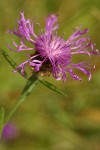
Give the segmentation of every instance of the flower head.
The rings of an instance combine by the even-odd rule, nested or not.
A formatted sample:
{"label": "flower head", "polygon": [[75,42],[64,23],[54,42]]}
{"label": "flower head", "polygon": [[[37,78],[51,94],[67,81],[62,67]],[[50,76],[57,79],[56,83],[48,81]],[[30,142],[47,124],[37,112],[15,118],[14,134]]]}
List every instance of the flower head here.
{"label": "flower head", "polygon": [[2,139],[8,141],[8,140],[12,140],[16,138],[18,136],[19,132],[15,125],[11,124],[12,123],[7,123],[4,127],[2,135]]}
{"label": "flower head", "polygon": [[[70,37],[66,40],[65,40],[61,37],[58,36],[56,32],[59,26],[60,25],[56,24],[57,20],[57,16],[52,14],[46,19],[46,24],[45,29],[43,33],[37,36],[34,31],[34,25],[31,21],[30,19],[25,19],[24,14],[25,13],[21,13],[20,20],[18,20],[18,29],[13,30],[9,30],[9,32],[15,35],[20,38],[20,42],[19,46],[12,38],[12,41],[16,49],[15,50],[16,52],[20,52],[26,50],[32,50],[34,53],[30,57],[30,58],[18,66],[15,71],[21,70],[22,75],[24,76],[24,73],[26,65],[27,64],[33,68],[34,72],[51,73],[58,80],[66,80],[66,73],[69,73],[72,77],[72,78],[76,80],[80,80],[82,79],[73,72],[74,68],[76,68],[80,70],[89,77],[89,81],[91,79],[91,75],[90,71],[86,70],[89,68],[84,62],[80,62],[76,64],[72,63],[72,59],[75,54],[85,54],[89,56],[92,54],[97,54],[98,56],[98,50],[95,50],[95,47],[91,40],[89,36],[87,36],[88,30],[88,29],[81,30],[81,27],[76,28],[76,29]],[[25,43],[25,41],[26,41],[30,42],[32,46],[28,47]],[[9,46],[11,45],[8,45],[9,49],[14,50]]]}

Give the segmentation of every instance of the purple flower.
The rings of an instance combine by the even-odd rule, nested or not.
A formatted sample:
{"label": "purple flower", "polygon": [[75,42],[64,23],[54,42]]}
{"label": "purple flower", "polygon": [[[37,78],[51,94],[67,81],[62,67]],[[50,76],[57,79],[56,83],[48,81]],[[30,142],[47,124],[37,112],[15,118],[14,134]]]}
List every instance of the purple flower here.
{"label": "purple flower", "polygon": [[14,125],[10,123],[9,123],[7,124],[6,124],[3,130],[2,137],[2,139],[7,141],[10,140],[15,139],[18,135],[18,130],[15,125]]}
{"label": "purple flower", "polygon": [[[24,73],[26,65],[27,64],[33,68],[35,72],[44,74],[49,72],[50,73],[58,80],[66,80],[66,73],[69,73],[72,77],[73,79],[77,80],[81,80],[81,78],[74,73],[74,69],[76,68],[83,72],[84,74],[88,75],[88,78],[90,81],[91,77],[91,73],[87,70],[91,68],[83,62],[80,62],[76,64],[72,61],[74,55],[79,54],[81,55],[84,54],[91,56],[91,54],[95,54],[99,55],[98,50],[95,49],[95,45],[92,42],[90,38],[87,34],[88,33],[88,29],[81,30],[81,27],[77,27],[71,36],[66,40],[65,40],[61,37],[58,36],[56,32],[59,26],[60,25],[56,24],[57,20],[57,16],[52,14],[46,19],[46,24],[45,28],[43,32],[37,36],[34,31],[34,25],[31,21],[30,19],[25,20],[24,13],[21,13],[20,20],[18,20],[18,29],[7,31],[15,35],[20,38],[20,44],[15,43],[13,39],[12,38],[13,45],[14,45],[16,49],[11,48],[10,44],[9,46],[8,44],[9,49],[19,52],[26,50],[31,50],[33,51],[33,55],[32,55],[24,62],[17,67],[15,71],[16,72],[21,69],[21,73],[24,77]],[[30,47],[26,45],[26,41],[30,42],[32,46]]]}

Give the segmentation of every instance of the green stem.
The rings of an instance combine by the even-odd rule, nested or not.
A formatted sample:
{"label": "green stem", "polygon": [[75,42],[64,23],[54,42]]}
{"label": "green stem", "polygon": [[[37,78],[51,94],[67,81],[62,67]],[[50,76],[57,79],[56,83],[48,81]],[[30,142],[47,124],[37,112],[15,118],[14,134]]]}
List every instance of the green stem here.
{"label": "green stem", "polygon": [[5,120],[5,124],[10,121],[17,110],[20,106],[25,100],[26,98],[31,92],[35,86],[38,81],[38,78],[36,74],[32,75],[28,80],[27,83],[22,92],[17,102],[13,108],[10,112]]}

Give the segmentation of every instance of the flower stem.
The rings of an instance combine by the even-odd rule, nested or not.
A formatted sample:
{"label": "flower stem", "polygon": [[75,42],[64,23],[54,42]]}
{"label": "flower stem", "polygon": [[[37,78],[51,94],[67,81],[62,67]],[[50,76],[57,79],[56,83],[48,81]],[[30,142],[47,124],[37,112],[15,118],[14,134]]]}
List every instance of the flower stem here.
{"label": "flower stem", "polygon": [[36,74],[32,75],[28,80],[27,83],[24,88],[17,102],[13,108],[9,113],[5,120],[5,124],[9,122],[12,118],[16,112],[17,110],[20,106],[25,100],[26,98],[31,92],[35,86],[38,82],[38,78]]}

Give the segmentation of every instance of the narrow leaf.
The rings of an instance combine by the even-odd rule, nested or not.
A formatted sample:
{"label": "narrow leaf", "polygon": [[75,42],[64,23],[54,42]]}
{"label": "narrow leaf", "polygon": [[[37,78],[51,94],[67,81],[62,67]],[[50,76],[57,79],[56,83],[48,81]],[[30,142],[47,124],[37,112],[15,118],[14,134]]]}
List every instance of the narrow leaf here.
{"label": "narrow leaf", "polygon": [[[14,60],[10,58],[6,51],[5,51],[0,48],[0,51],[9,64],[10,64],[15,70],[18,65],[13,61]],[[25,71],[25,76],[22,77],[27,78],[28,78],[27,73]],[[21,74],[21,73],[20,69],[18,72]]]}
{"label": "narrow leaf", "polygon": [[2,106],[0,109],[0,136],[2,133],[2,131],[4,123],[4,108]]}
{"label": "narrow leaf", "polygon": [[63,92],[60,90],[55,86],[47,81],[43,80],[44,79],[39,79],[39,82],[43,84],[45,86],[51,90],[64,96],[67,97],[67,95]]}
{"label": "narrow leaf", "polygon": [[6,52],[7,51],[5,51],[0,48],[0,50],[5,59],[6,59],[11,66],[15,69],[17,66],[17,65],[9,56]]}

